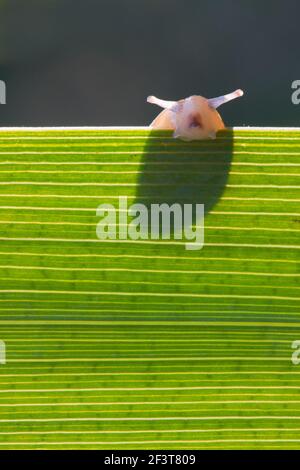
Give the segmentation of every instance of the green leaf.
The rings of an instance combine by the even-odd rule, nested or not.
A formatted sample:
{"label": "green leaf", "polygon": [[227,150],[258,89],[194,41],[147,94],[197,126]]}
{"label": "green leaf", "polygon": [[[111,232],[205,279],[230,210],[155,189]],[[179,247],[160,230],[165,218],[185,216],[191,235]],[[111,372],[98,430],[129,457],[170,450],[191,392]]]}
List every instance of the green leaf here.
{"label": "green leaf", "polygon": [[[216,141],[184,142],[173,140],[170,133],[137,129],[53,129],[0,130],[0,338],[6,345],[6,364],[0,364],[0,448],[37,449],[206,449],[299,448],[300,392],[298,367],[292,363],[292,343],[300,338],[299,248],[300,214],[299,201],[300,129],[237,129],[220,133]],[[194,203],[205,204],[205,244],[201,250],[185,250],[185,240],[99,240],[96,235],[98,205],[103,203],[117,205],[120,196],[127,196],[129,203]]]}

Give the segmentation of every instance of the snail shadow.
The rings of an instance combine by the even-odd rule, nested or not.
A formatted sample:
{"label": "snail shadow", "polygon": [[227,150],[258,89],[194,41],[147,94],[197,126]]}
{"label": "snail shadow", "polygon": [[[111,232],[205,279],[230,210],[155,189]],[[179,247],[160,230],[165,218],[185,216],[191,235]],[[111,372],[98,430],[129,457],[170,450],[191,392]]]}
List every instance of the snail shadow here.
{"label": "snail shadow", "polygon": [[[186,142],[174,139],[170,131],[152,131],[149,136],[144,149],[143,160],[141,164],[135,203],[145,204],[149,212],[152,204],[166,204],[170,206],[177,203],[183,207],[184,204],[203,204],[205,216],[211,211],[222,195],[227,183],[233,154],[233,132],[229,129],[219,132],[215,140],[209,140]],[[171,233],[175,234],[174,221],[171,221]],[[195,225],[196,217],[195,211],[193,211],[192,225]]]}

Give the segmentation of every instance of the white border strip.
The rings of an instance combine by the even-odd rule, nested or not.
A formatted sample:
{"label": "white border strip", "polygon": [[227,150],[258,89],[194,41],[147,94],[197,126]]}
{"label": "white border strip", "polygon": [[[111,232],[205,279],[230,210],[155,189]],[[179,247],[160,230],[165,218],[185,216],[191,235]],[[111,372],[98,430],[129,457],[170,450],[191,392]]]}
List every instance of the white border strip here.
{"label": "white border strip", "polygon": [[[41,131],[62,130],[60,131],[77,130],[103,131],[108,130],[127,130],[133,131],[137,130],[146,131],[154,130],[148,126],[60,126],[30,127],[23,127],[0,127],[0,131]],[[237,126],[233,127],[228,127],[227,130],[249,131],[283,131],[281,132],[290,131],[296,131],[300,132],[300,127],[263,127],[253,126],[255,127],[247,126]],[[165,129],[160,129],[163,131]]]}
{"label": "white border strip", "polygon": [[[123,130],[134,131],[138,130],[145,131],[149,131],[153,129],[148,126],[48,126],[42,127],[0,127],[0,132],[3,131],[50,131],[55,130],[62,131],[77,130],[75,131],[86,130],[94,131],[117,130],[115,131]],[[297,129],[300,131],[300,128]]]}

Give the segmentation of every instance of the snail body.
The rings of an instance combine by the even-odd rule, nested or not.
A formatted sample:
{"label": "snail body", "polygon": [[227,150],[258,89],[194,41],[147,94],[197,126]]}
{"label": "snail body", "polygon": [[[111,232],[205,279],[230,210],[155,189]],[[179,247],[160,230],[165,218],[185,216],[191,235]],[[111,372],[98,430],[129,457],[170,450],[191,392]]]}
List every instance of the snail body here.
{"label": "snail body", "polygon": [[224,103],[244,95],[242,90],[236,90],[235,92],[215,98],[207,99],[201,96],[193,96],[177,101],[167,101],[159,99],[151,95],[147,99],[148,102],[159,106],[164,109],[154,120],[149,126],[154,129],[165,129],[174,130],[173,137],[188,141],[206,139],[212,139],[216,138],[216,133],[225,128],[224,122],[216,109]]}

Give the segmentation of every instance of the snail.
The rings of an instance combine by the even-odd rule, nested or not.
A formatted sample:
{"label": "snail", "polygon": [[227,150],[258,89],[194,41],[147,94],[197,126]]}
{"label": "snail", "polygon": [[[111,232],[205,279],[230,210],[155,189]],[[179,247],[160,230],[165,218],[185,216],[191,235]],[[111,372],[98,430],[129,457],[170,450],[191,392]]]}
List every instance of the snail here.
{"label": "snail", "polygon": [[239,89],[231,93],[211,99],[207,99],[201,96],[193,96],[177,101],[167,101],[159,99],[154,96],[148,96],[147,102],[157,105],[164,109],[154,120],[149,126],[153,129],[165,129],[174,130],[173,136],[187,141],[205,139],[215,139],[217,131],[225,129],[223,121],[216,109],[223,104],[241,96],[245,93]]}

